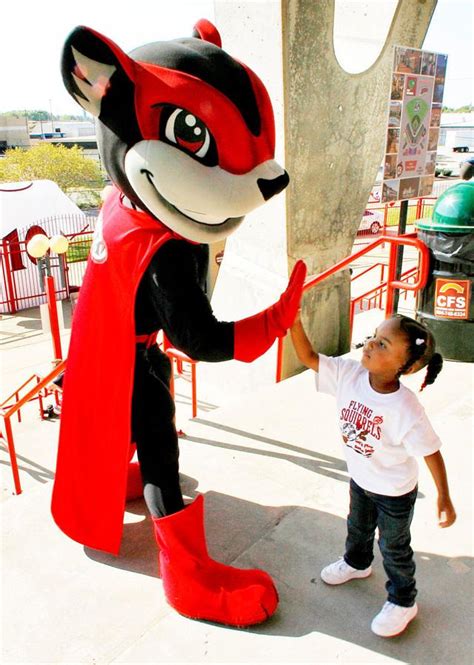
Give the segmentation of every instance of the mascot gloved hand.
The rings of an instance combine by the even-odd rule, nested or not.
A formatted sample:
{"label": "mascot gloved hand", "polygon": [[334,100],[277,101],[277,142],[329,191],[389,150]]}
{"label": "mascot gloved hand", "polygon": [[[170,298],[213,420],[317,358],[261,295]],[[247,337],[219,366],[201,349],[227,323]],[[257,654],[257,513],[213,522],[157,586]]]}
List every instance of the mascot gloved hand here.
{"label": "mascot gloved hand", "polygon": [[115,186],[103,205],[75,312],[64,385],[60,438],[52,505],[53,517],[63,531],[83,545],[117,554],[120,546],[128,478],[130,492],[130,443],[136,443],[143,494],[152,518],[160,555],[160,570],[168,603],[185,616],[239,626],[257,624],[273,614],[279,600],[271,578],[263,571],[237,569],[214,561],[208,556],[204,527],[204,500],[201,496],[185,507],[179,483],[178,441],[174,423],[174,405],[169,389],[171,373],[170,361],[156,343],[156,333],[162,329],[173,345],[194,359],[215,362],[234,358],[249,362],[265,352],[292,325],[301,297],[306,266],[297,262],[287,289],[278,302],[259,314],[237,322],[221,322],[215,318],[205,292],[209,243],[222,240],[238,228],[246,214],[287,187],[289,178],[274,160],[274,124],[271,104],[265,88],[254,72],[222,51],[219,32],[205,19],[196,24],[194,37],[148,44],[127,55],[114,42],[87,27],[76,27],[65,43],[62,64],[63,79],[69,92],[82,107],[97,118],[98,141],[102,162]]}
{"label": "mascot gloved hand", "polygon": [[300,304],[306,271],[306,267],[303,261],[298,261],[293,269],[288,286],[277,303],[260,313],[242,320],[235,322],[234,358],[241,361],[250,362],[263,354],[273,343],[276,337],[283,337],[294,321]]}

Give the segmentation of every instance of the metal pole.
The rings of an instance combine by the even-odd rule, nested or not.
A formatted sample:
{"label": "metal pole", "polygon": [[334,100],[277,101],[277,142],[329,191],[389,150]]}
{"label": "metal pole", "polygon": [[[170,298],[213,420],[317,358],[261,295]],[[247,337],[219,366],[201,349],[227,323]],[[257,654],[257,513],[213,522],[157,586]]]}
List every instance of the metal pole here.
{"label": "metal pole", "polygon": [[54,354],[54,360],[62,360],[63,356],[62,355],[61,343],[58,318],[55,293],[54,279],[52,275],[47,275],[45,279],[48,307]]}
{"label": "metal pole", "polygon": [[8,450],[10,458],[13,477],[15,489],[17,495],[21,494],[22,492],[17,461],[15,449],[14,444],[12,428],[9,416],[5,416],[4,419],[5,428]]}
{"label": "metal pole", "polygon": [[54,134],[54,123],[52,109],[52,101],[53,100],[49,99],[50,112],[51,124],[51,132],[53,136]]}
{"label": "metal pole", "polygon": [[197,397],[196,374],[196,364],[192,362],[191,366],[192,388],[192,417],[195,418],[197,414]]}
{"label": "metal pole", "polygon": [[[403,235],[406,231],[406,226],[408,206],[408,200],[402,200],[400,206],[399,224],[398,231],[398,235]],[[399,281],[402,273],[403,265],[403,260],[404,246],[400,245],[397,249],[397,256],[395,274],[394,280]],[[392,313],[396,313],[398,309],[399,295],[399,290],[395,288],[393,295],[393,304]]]}
{"label": "metal pole", "polygon": [[387,292],[385,310],[386,308],[386,314],[385,318],[389,318],[396,312],[395,305],[395,297],[399,292],[392,286],[392,282],[395,281],[397,256],[397,246],[393,243],[390,244],[387,283]]}
{"label": "metal pole", "polygon": [[283,352],[283,345],[284,337],[278,337],[277,344],[277,358],[276,381],[278,384],[282,379],[282,374]]}
{"label": "metal pole", "polygon": [[17,303],[14,285],[14,279],[10,255],[10,247],[8,242],[4,240],[2,243],[3,254],[5,270],[4,269],[6,291],[9,307],[12,314],[17,311]]}

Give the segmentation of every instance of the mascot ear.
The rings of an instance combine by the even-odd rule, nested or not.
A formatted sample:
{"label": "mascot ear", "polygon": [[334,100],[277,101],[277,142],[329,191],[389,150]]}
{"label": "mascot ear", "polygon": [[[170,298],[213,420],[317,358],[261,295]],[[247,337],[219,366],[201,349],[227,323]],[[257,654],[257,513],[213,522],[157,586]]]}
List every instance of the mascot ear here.
{"label": "mascot ear", "polygon": [[219,33],[217,29],[211,22],[206,19],[201,19],[195,24],[193,32],[193,37],[212,43],[222,49],[222,41]]}
{"label": "mascot ear", "polygon": [[64,83],[71,96],[87,111],[96,117],[100,116],[103,99],[110,87],[111,78],[115,74],[115,80],[121,79],[121,88],[126,81],[125,88],[133,88],[134,69],[132,60],[113,42],[90,28],[79,26],[69,36],[64,46],[62,60],[62,74]]}

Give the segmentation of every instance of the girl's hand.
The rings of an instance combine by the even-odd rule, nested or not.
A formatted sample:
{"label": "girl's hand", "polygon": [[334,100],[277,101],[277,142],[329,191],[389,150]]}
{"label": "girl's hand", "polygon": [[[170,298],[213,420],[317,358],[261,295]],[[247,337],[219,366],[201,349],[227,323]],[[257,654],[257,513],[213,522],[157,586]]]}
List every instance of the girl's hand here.
{"label": "girl's hand", "polygon": [[437,506],[438,512],[438,523],[441,528],[445,528],[451,526],[455,522],[456,518],[456,513],[453,505],[449,496],[448,497],[438,496]]}

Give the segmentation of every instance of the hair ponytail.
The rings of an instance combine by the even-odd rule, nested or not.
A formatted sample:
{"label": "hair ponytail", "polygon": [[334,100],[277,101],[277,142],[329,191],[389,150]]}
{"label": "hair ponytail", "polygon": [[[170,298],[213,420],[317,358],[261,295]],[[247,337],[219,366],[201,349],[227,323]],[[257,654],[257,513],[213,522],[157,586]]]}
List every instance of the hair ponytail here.
{"label": "hair ponytail", "polygon": [[435,352],[427,364],[427,368],[424,380],[420,389],[420,393],[427,385],[433,384],[436,378],[442,369],[443,365],[443,359],[440,353]]}

